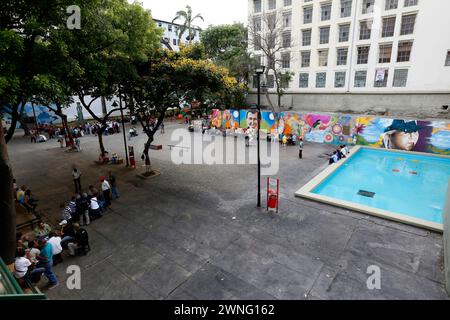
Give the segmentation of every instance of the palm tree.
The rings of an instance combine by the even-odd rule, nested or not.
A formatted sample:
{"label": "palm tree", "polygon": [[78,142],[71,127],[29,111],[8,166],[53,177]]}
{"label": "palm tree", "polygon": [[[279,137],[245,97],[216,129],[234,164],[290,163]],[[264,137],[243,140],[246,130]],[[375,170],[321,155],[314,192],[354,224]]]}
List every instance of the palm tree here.
{"label": "palm tree", "polygon": [[188,4],[186,7],[187,11],[183,10],[177,12],[175,17],[172,21],[173,24],[176,20],[183,19],[184,21],[183,23],[178,30],[178,42],[180,42],[182,36],[185,31],[188,30],[189,38],[189,46],[192,42],[193,37],[192,34],[192,28],[194,28],[201,29],[192,24],[196,21],[194,20],[200,19],[204,22],[204,19],[201,14],[198,14],[193,17],[192,14],[192,10],[191,8]]}

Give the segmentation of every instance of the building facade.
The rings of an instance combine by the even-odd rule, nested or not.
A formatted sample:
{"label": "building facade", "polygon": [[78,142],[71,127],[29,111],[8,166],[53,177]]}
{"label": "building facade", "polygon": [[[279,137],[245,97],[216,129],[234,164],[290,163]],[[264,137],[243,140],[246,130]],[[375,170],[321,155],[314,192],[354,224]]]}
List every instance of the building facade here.
{"label": "building facade", "polygon": [[[180,51],[179,50],[180,43],[189,44],[189,32],[190,31],[186,30],[181,37],[179,42],[179,30],[181,25],[161,20],[153,19],[159,28],[163,29],[163,35],[161,39],[161,45],[166,48],[176,51]],[[192,43],[196,43],[200,42],[201,30],[197,28],[192,28]]]}
{"label": "building facade", "polygon": [[[414,114],[421,113],[425,116],[446,115],[450,99],[450,20],[447,15],[450,10],[450,1],[445,0],[249,0],[249,25],[260,31],[263,37],[267,27],[262,21],[268,16],[275,16],[281,23],[280,29],[281,49],[278,53],[280,62],[276,69],[292,71],[294,75],[286,90],[287,94],[283,98],[282,105],[298,109],[332,111],[349,111],[362,112],[375,109],[384,110],[392,114]],[[248,49],[264,64],[269,63],[253,41]],[[274,90],[273,79],[266,80],[269,92]],[[255,100],[254,95],[250,95],[251,103]]]}

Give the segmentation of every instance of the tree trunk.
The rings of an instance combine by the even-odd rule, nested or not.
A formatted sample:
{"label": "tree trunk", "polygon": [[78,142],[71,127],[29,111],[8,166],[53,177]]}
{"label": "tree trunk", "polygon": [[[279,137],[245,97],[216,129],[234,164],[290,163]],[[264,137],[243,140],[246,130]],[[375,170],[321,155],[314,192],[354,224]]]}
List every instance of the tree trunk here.
{"label": "tree trunk", "polygon": [[99,147],[100,145],[101,154],[103,155],[105,154],[105,150],[103,142],[103,134],[107,127],[106,126],[102,126],[99,130],[98,133]]}
{"label": "tree trunk", "polygon": [[6,142],[4,138],[3,128],[1,128],[0,133],[0,213],[0,255],[7,265],[13,263],[15,254],[15,244],[16,222],[15,204],[13,200],[12,189],[13,184],[12,182],[13,176],[6,145]]}
{"label": "tree trunk", "polygon": [[28,129],[28,124],[24,122],[23,118],[20,116],[18,120],[21,126],[24,131],[25,136],[30,136],[31,134],[29,127]]}
{"label": "tree trunk", "polygon": [[107,113],[106,101],[105,97],[102,96],[101,99],[102,111],[103,117],[105,117]]}
{"label": "tree trunk", "polygon": [[6,134],[5,139],[6,143],[10,143],[9,142],[12,138],[14,134],[17,124],[18,121],[21,116],[24,106],[24,102],[21,107],[20,112],[18,112],[19,107],[21,104],[21,102],[20,101],[17,105],[13,107],[11,114],[12,119],[11,121],[11,125]]}
{"label": "tree trunk", "polygon": [[72,134],[70,132],[68,125],[67,116],[63,114],[60,112],[58,112],[58,114],[61,118],[62,119],[63,127],[65,134],[65,135],[69,140],[69,145],[67,145],[67,138],[66,141],[66,146],[69,147],[74,148],[74,143]]}

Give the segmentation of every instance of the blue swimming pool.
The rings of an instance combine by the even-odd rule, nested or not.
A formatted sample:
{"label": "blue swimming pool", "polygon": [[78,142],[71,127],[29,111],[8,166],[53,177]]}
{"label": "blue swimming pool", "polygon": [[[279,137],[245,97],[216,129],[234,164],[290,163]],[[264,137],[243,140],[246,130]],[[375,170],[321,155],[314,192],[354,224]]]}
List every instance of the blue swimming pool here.
{"label": "blue swimming pool", "polygon": [[411,154],[373,149],[361,148],[355,154],[311,191],[312,193],[388,211],[434,223],[443,224],[442,213],[445,204],[445,199],[448,182],[450,178],[450,159],[424,155]]}

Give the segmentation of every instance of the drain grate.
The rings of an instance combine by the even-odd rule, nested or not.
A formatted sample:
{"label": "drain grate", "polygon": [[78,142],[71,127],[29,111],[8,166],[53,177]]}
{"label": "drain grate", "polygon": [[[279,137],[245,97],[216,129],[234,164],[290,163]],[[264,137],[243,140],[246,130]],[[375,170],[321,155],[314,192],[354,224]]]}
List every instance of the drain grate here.
{"label": "drain grate", "polygon": [[363,196],[371,198],[373,198],[375,194],[374,192],[371,192],[363,190],[359,190],[357,194]]}

